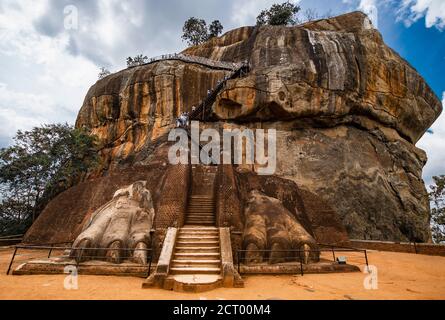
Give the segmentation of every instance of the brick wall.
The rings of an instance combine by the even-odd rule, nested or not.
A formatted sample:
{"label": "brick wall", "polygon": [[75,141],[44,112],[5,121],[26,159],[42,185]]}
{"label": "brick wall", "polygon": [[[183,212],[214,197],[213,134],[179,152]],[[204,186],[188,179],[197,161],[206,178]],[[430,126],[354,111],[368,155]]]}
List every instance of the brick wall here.
{"label": "brick wall", "polygon": [[424,243],[412,243],[400,242],[402,243],[383,241],[361,240],[350,240],[348,244],[353,247],[362,249],[366,249],[384,251],[398,252],[407,253],[415,253],[420,254],[441,256],[445,256],[445,245]]}

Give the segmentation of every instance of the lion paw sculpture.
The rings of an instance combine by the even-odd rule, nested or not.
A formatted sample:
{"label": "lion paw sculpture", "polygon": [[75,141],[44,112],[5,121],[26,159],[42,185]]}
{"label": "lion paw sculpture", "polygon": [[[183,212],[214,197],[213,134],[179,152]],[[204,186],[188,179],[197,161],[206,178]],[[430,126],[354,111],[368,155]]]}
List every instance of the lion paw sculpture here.
{"label": "lion paw sculpture", "polygon": [[150,230],[152,229],[155,213],[152,199],[150,191],[146,189],[146,181],[138,181],[127,187],[119,190],[115,192],[113,199],[94,212],[89,222],[84,226],[82,231],[75,241],[69,256],[79,262],[90,260],[105,260],[109,262],[118,264],[123,262],[124,259],[129,259],[136,263],[143,264],[147,264],[147,250],[150,246]]}
{"label": "lion paw sculpture", "polygon": [[283,205],[280,200],[269,197],[256,190],[250,192],[248,201],[245,210],[245,227],[243,237],[243,248],[246,250],[244,260],[246,264],[267,262],[272,263],[277,263],[302,260],[303,263],[315,262],[319,261],[319,253],[316,241],[310,234]]}

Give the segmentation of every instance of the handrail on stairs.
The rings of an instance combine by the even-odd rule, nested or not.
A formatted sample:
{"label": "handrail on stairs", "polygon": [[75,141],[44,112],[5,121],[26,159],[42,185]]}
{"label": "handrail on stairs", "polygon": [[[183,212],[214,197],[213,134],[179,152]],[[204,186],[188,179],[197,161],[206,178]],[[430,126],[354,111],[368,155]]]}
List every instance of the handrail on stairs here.
{"label": "handrail on stairs", "polygon": [[250,70],[250,66],[249,62],[244,62],[237,68],[239,69],[234,70],[230,76],[224,78],[224,80],[219,83],[201,103],[194,111],[192,111],[189,117],[192,120],[199,120],[205,121],[207,114],[209,105],[210,106],[213,104],[218,94],[221,90],[225,88],[227,81],[232,79],[237,78],[245,74]]}

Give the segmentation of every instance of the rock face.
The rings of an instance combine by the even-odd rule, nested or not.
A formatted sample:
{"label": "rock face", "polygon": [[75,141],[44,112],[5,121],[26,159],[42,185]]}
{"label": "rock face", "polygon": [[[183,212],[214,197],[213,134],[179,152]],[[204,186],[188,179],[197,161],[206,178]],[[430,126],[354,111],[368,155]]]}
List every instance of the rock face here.
{"label": "rock face", "polygon": [[[249,222],[252,192],[272,203],[278,202],[275,207],[302,227],[301,234],[318,242],[334,242],[345,239],[345,228],[350,238],[390,240],[429,241],[429,203],[421,173],[427,159],[425,153],[414,145],[442,111],[441,103],[418,73],[396,53],[384,44],[381,36],[364,14],[356,12],[330,19],[317,21],[293,27],[272,26],[239,28],[199,46],[189,48],[183,53],[215,60],[236,62],[249,61],[252,69],[246,76],[228,81],[227,85],[218,95],[213,105],[210,119],[202,125],[208,128],[272,128],[277,130],[277,169],[274,176],[259,178],[254,171],[246,173],[238,168],[220,167],[218,223],[242,232]],[[175,169],[167,164],[166,151],[167,147],[166,136],[180,113],[196,107],[229,71],[200,64],[169,60],[124,70],[99,81],[91,88],[80,111],[76,125],[88,128],[99,137],[103,147],[101,153],[103,164],[97,181],[125,175],[123,186],[136,182],[124,172],[138,166],[137,180],[148,180],[148,188],[153,195],[156,214],[155,225],[157,229],[183,223],[181,216],[190,179],[190,168]],[[55,216],[59,201],[69,202],[69,190],[51,203],[27,235],[27,239],[53,239],[50,235],[39,237],[44,222]],[[101,193],[101,182],[82,195],[83,199],[91,199],[91,194]],[[237,248],[249,246],[234,235],[233,244]],[[281,237],[280,246],[286,246],[294,242],[288,237]],[[70,239],[77,237],[80,228],[70,227]],[[88,214],[75,213],[74,208],[66,214],[75,217]],[[112,196],[111,189],[105,198],[108,202]]]}

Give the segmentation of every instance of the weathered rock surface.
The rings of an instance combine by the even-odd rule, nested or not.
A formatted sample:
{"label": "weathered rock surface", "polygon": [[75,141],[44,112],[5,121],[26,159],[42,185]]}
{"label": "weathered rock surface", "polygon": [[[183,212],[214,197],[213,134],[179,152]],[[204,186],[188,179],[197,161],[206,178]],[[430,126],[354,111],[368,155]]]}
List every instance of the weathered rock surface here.
{"label": "weathered rock surface", "polygon": [[[299,187],[298,195],[306,194],[305,207],[320,210],[316,203],[322,203],[336,211],[351,238],[391,240],[429,241],[429,204],[421,173],[427,157],[415,144],[442,111],[441,103],[419,74],[395,52],[385,45],[379,32],[373,28],[368,18],[360,12],[292,27],[265,26],[260,28],[246,27],[231,31],[202,45],[187,49],[184,53],[217,60],[239,62],[249,59],[252,68],[247,76],[229,81],[225,89],[219,93],[212,109],[211,121],[205,127],[226,128],[240,127],[277,129],[277,170],[275,175],[260,181],[265,184],[270,181],[280,189]],[[103,146],[102,152],[104,179],[122,180],[121,187],[139,180],[147,180],[156,211],[156,222],[164,227],[182,221],[178,215],[184,203],[176,186],[170,186],[164,181],[179,181],[187,185],[187,169],[172,169],[167,165],[164,151],[166,136],[180,112],[189,111],[205,97],[208,91],[229,72],[202,65],[177,61],[164,61],[121,71],[99,81],[89,90],[77,120],[77,126],[85,126],[98,136]],[[246,217],[242,213],[248,201],[247,196],[257,178],[245,178],[240,172],[224,177],[220,190],[232,192],[230,197],[222,196],[231,212],[230,218],[218,217],[219,221],[234,227],[239,231],[243,230]],[[315,240],[323,243],[323,231],[340,239],[342,232],[336,223],[336,214],[330,214],[326,223],[320,214],[310,221]],[[51,203],[37,222],[40,226],[32,229],[27,239],[36,239],[44,221],[55,215],[58,201],[69,202],[71,189]],[[87,199],[107,188],[106,202],[111,199],[111,192],[102,182],[88,188],[91,195],[81,194]],[[267,196],[286,202],[270,190],[256,188]],[[133,180],[123,172],[141,166]],[[79,227],[69,227],[72,237],[78,235]],[[308,230],[304,220],[296,219]]]}

